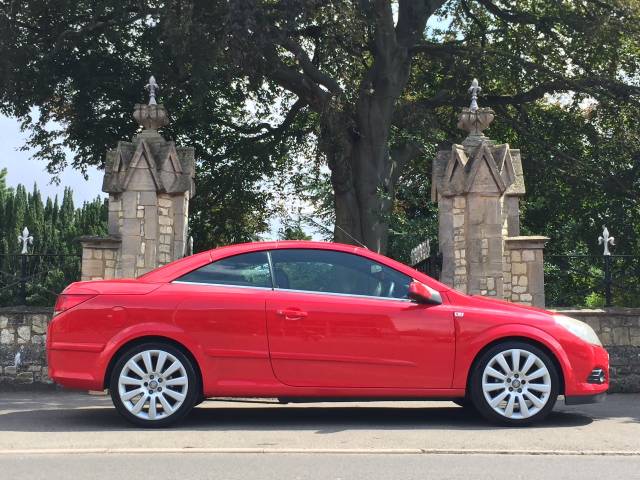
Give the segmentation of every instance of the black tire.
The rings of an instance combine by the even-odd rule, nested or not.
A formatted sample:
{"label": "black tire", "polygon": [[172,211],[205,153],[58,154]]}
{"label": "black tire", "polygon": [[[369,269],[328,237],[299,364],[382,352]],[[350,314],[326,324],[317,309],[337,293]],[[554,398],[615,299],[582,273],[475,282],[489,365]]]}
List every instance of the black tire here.
{"label": "black tire", "polygon": [[[178,348],[168,343],[158,342],[150,342],[131,347],[120,354],[111,373],[110,384],[110,392],[113,403],[116,409],[126,420],[135,425],[147,428],[160,428],[169,426],[183,419],[202,397],[199,378],[192,361]],[[174,411],[168,415],[154,420],[141,418],[129,411],[120,397],[119,386],[119,377],[127,362],[138,354],[149,350],[157,350],[165,352],[179,360],[183,367],[187,378],[186,395],[182,404]]]}
{"label": "black tire", "polygon": [[461,398],[453,400],[453,403],[467,410],[472,411],[476,411],[475,405],[473,403],[468,397],[463,397],[465,398]]}
{"label": "black tire", "polygon": [[[560,389],[560,378],[554,362],[546,352],[535,345],[520,341],[508,341],[495,345],[482,354],[476,363],[471,375],[469,384],[470,398],[478,412],[490,422],[508,426],[522,426],[531,424],[542,420],[549,415],[555,405]],[[517,349],[532,353],[540,359],[548,371],[551,383],[548,397],[544,406],[535,413],[526,418],[510,418],[495,411],[485,397],[482,386],[483,374],[489,362],[498,354],[513,349]],[[507,393],[506,400],[517,393]]]}

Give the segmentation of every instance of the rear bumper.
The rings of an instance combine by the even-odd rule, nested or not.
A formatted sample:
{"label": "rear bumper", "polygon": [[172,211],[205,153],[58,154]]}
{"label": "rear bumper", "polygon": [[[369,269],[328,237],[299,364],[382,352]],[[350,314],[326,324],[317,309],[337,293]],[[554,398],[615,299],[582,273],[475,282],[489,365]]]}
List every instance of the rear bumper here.
{"label": "rear bumper", "polygon": [[47,354],[48,358],[48,369],[50,378],[56,383],[68,388],[86,390],[102,390],[104,382],[104,370],[100,364],[100,354],[94,351],[84,351],[69,349],[58,349],[49,347]]}

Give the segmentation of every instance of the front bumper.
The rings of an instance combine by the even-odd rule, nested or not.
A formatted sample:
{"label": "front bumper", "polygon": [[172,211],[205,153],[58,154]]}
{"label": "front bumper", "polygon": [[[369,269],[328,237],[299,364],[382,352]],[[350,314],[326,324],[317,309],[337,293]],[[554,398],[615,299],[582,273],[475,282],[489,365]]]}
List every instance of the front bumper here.
{"label": "front bumper", "polygon": [[[565,377],[565,389],[564,394],[568,404],[591,403],[595,403],[593,400],[589,401],[589,398],[600,398],[599,395],[606,393],[609,387],[610,376],[609,375],[609,356],[607,351],[603,347],[583,344],[576,348],[570,349],[569,352],[570,367],[571,373]],[[594,381],[594,372],[601,371],[602,375],[602,383],[598,383]],[[584,401],[580,400],[580,397],[584,397]]]}

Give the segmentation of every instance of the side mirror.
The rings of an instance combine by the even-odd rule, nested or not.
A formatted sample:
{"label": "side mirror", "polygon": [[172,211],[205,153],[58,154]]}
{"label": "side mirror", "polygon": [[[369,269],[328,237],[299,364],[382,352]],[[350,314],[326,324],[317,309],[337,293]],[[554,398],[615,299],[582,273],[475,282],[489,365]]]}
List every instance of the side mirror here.
{"label": "side mirror", "polygon": [[442,304],[442,299],[439,293],[427,286],[422,283],[414,281],[409,285],[408,297],[418,303],[425,304]]}

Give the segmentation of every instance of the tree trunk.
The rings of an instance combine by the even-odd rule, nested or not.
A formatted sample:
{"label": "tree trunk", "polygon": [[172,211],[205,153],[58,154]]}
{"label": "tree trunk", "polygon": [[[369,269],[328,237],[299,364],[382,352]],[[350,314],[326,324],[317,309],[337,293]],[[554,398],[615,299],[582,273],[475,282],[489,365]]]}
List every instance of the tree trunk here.
{"label": "tree trunk", "polygon": [[[334,237],[337,242],[364,245],[371,250],[384,254],[387,247],[389,219],[395,195],[395,188],[401,171],[410,156],[408,150],[403,147],[396,155],[390,154],[389,139],[394,105],[405,86],[409,74],[410,60],[406,50],[395,49],[392,59],[379,60],[363,79],[361,91],[353,113],[346,112],[339,106],[331,105],[323,112],[320,137],[320,148],[326,155],[331,172],[336,219]],[[385,60],[392,64],[387,66]]]}
{"label": "tree trunk", "polygon": [[327,114],[322,124],[320,145],[327,158],[331,173],[331,179],[334,193],[335,219],[334,238],[336,242],[360,245],[364,245],[371,250],[381,253],[385,253],[387,246],[389,217],[393,203],[399,172],[406,160],[402,158],[392,158],[389,152],[388,143],[391,112],[387,118],[366,99],[359,107],[360,113],[356,119],[342,113]]}
{"label": "tree trunk", "polygon": [[394,145],[394,151],[390,152],[390,134],[394,108],[408,81],[412,59],[411,48],[423,35],[427,19],[445,0],[398,1],[397,22],[394,21],[391,3],[384,0],[361,3],[375,30],[369,43],[374,61],[361,80],[357,100],[354,105],[344,106],[336,96],[318,110],[321,115],[320,148],[326,155],[331,172],[336,218],[334,237],[336,241],[364,245],[373,251],[385,253],[387,246],[389,219],[395,196],[395,188],[404,165],[419,149],[410,145]]}

